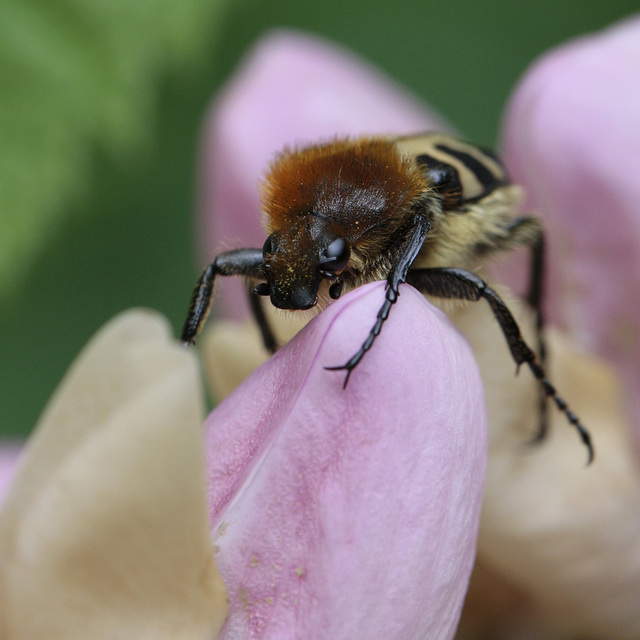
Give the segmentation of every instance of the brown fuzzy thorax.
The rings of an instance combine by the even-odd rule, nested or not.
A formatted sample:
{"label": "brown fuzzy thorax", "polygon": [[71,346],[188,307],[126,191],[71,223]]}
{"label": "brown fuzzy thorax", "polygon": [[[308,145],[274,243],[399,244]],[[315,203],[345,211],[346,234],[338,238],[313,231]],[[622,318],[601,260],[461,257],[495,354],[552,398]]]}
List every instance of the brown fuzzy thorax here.
{"label": "brown fuzzy thorax", "polygon": [[338,234],[354,243],[371,227],[392,219],[405,211],[407,207],[428,185],[411,160],[401,155],[390,140],[370,139],[338,140],[325,145],[295,150],[285,150],[272,164],[263,188],[263,203],[266,229],[269,233],[295,226],[306,216],[315,217],[334,228]]}
{"label": "brown fuzzy thorax", "polygon": [[273,277],[292,286],[296,279],[309,278],[317,263],[318,251],[327,238],[344,238],[352,249],[354,266],[358,267],[359,256],[377,256],[385,253],[389,241],[400,227],[404,225],[414,202],[431,188],[410,158],[400,154],[391,140],[366,138],[337,140],[324,145],[284,151],[272,164],[262,189],[264,224],[268,233],[279,232],[281,253],[273,255],[271,263]]}

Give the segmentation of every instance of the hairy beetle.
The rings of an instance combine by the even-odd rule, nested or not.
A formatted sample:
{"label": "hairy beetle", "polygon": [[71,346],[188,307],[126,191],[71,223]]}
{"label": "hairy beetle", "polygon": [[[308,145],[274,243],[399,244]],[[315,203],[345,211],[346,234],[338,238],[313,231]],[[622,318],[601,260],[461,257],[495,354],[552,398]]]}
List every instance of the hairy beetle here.
{"label": "hairy beetle", "polygon": [[196,285],[182,333],[182,341],[192,344],[206,319],[212,300],[215,276],[244,276],[251,284],[252,307],[268,349],[276,350],[276,343],[259,301],[259,296],[267,296],[276,308],[292,310],[319,308],[345,291],[376,280],[387,280],[386,296],[369,334],[357,352],[346,363],[329,369],[346,371],[344,384],[376,339],[405,281],[427,295],[442,298],[486,301],[498,321],[516,365],[526,364],[542,387],[540,439],[546,431],[546,399],[551,398],[580,435],[592,462],[593,450],[589,433],[555,390],[535,354],[522,337],[518,324],[500,296],[472,271],[485,256],[524,245],[531,247],[532,276],[527,300],[536,312],[539,335],[538,351],[544,363],[540,308],[543,255],[543,232],[537,217],[514,215],[520,196],[520,189],[511,183],[503,166],[493,154],[484,149],[437,132],[409,136],[337,139],[326,144],[284,151],[273,161],[264,186],[263,205],[267,238],[263,247],[221,252],[205,270]]}

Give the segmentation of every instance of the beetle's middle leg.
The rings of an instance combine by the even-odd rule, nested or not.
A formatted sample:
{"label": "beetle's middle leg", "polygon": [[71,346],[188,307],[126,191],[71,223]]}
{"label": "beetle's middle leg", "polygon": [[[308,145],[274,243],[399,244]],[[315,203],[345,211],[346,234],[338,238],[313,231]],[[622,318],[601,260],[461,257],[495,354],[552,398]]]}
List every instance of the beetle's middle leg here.
{"label": "beetle's middle leg", "polygon": [[247,290],[250,308],[255,321],[260,331],[264,347],[272,354],[276,352],[278,348],[278,344],[260,299],[261,296],[255,293],[253,283],[247,282]]}
{"label": "beetle's middle leg", "polygon": [[[545,265],[545,253],[544,232],[538,219],[532,216],[524,216],[513,220],[509,225],[509,241],[519,245],[526,245],[530,251],[529,279],[526,300],[534,313],[534,318],[536,334],[536,348],[538,360],[543,368],[547,365],[547,352],[544,331],[544,321],[542,309],[542,301]],[[539,403],[540,419],[538,429],[534,441],[542,441],[548,432],[548,396],[541,390]]]}

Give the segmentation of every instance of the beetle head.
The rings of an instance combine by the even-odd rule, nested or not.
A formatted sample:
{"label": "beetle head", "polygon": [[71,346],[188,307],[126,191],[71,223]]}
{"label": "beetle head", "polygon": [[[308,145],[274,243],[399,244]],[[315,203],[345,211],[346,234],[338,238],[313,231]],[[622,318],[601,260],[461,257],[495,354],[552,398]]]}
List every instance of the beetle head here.
{"label": "beetle head", "polygon": [[270,296],[271,302],[276,308],[294,310],[304,310],[314,307],[318,301],[318,292],[323,278],[333,282],[329,290],[331,298],[338,298],[342,289],[339,274],[347,267],[350,256],[350,247],[345,239],[332,236],[326,233],[312,234],[307,228],[289,229],[287,233],[274,232],[269,235],[263,246],[263,266],[267,282],[256,287],[256,293]]}

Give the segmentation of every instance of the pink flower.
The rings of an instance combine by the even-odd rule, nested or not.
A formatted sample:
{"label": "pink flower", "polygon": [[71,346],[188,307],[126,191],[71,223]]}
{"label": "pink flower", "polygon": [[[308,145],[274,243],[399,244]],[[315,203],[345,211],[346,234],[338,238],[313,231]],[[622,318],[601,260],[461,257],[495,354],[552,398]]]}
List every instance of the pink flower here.
{"label": "pink flower", "polygon": [[[218,389],[237,387],[205,421],[206,481],[201,443],[202,395],[195,356],[170,339],[165,322],[148,312],[131,312],[106,326],[83,352],[55,393],[15,472],[16,453],[0,454],[0,566],[0,635],[4,638],[216,638],[230,639],[450,638],[575,638],[627,639],[640,636],[640,474],[621,406],[622,386],[609,366],[577,352],[558,332],[551,332],[551,377],[590,428],[598,451],[594,465],[584,470],[584,451],[561,414],[554,414],[551,435],[539,448],[522,445],[536,425],[537,384],[527,374],[513,378],[513,364],[485,305],[473,304],[445,315],[407,285],[380,336],[343,390],[341,373],[324,369],[350,358],[368,332],[383,295],[383,284],[374,282],[344,296],[306,326],[273,357],[238,384],[266,355],[249,326],[217,322],[202,342],[209,377]],[[516,178],[529,189],[529,205],[552,217],[551,315],[605,355],[626,375],[627,389],[637,395],[638,308],[626,301],[637,286],[637,186],[640,109],[630,107],[620,116],[619,105],[638,105],[638,19],[548,56],[525,80],[508,111],[505,154]],[[407,131],[441,125],[415,102],[363,64],[315,39],[280,32],[263,40],[211,113],[204,166],[212,177],[201,200],[208,233],[232,246],[258,245],[256,183],[263,164],[282,143],[343,133]],[[300,327],[274,315],[280,337],[288,337]],[[513,299],[508,301],[526,332],[532,320]],[[458,623],[477,543],[477,558],[460,628]],[[485,404],[476,362],[483,378],[490,429],[487,455]],[[209,258],[222,247],[206,247]]]}
{"label": "pink flower", "polygon": [[527,188],[527,207],[540,213],[548,230],[549,270],[547,281],[549,315],[553,320],[579,338],[583,346],[601,354],[617,367],[625,381],[637,446],[640,450],[640,366],[640,305],[640,190],[640,16],[602,32],[585,37],[546,55],[527,75],[512,100],[506,114],[504,135],[504,156],[515,179]]}
{"label": "pink flower", "polygon": [[[351,293],[335,303],[225,400],[207,420],[209,477],[218,561],[230,595],[230,615],[222,638],[351,637],[451,637],[466,578],[466,563],[472,536],[459,538],[463,526],[473,526],[477,495],[470,478],[480,478],[482,447],[472,422],[454,417],[454,406],[477,416],[482,406],[467,363],[459,367],[465,348],[447,321],[406,286],[378,342],[356,370],[345,392],[337,375],[322,368],[346,360],[359,346],[381,301],[381,284]],[[585,471],[583,450],[561,414],[553,414],[552,435],[537,449],[523,446],[536,427],[537,384],[525,373],[513,379],[513,365],[487,309],[479,303],[451,316],[471,342],[485,381],[491,429],[488,477],[480,534],[478,580],[489,574],[491,588],[474,589],[470,597],[464,637],[495,631],[511,620],[542,637],[595,633],[601,637],[626,638],[637,631],[640,584],[635,566],[640,558],[640,481],[620,406],[619,383],[605,365],[578,354],[555,334],[551,336],[554,380],[592,430],[597,449],[597,463]],[[315,39],[284,32],[274,34],[261,41],[214,105],[207,120],[201,194],[202,243],[208,260],[222,249],[262,245],[257,184],[270,157],[286,143],[309,142],[343,133],[409,132],[443,125],[366,67]],[[219,321],[203,340],[207,371],[216,388],[226,393],[265,357],[255,330]],[[520,147],[515,134],[507,156],[520,180],[529,186],[517,160],[535,146],[535,104],[518,116],[518,97],[509,119],[528,141]],[[454,438],[465,423],[464,470],[455,472],[469,494],[452,511],[435,487],[460,498],[460,486],[447,471],[460,464]],[[230,316],[241,318],[243,303],[225,295],[222,304]],[[279,315],[271,317],[283,339],[295,333]],[[559,152],[553,162],[569,167],[573,157]],[[566,71],[561,65],[551,70],[560,87]],[[433,482],[431,459],[436,459],[443,476]],[[531,320],[511,301],[525,330]],[[542,185],[548,164],[540,159],[537,177]],[[439,526],[436,509],[448,514],[446,527]],[[457,559],[449,554],[452,543],[465,550]],[[617,227],[609,209],[600,218]],[[420,567],[417,582],[409,566]],[[593,227],[580,229],[585,239]]]}

